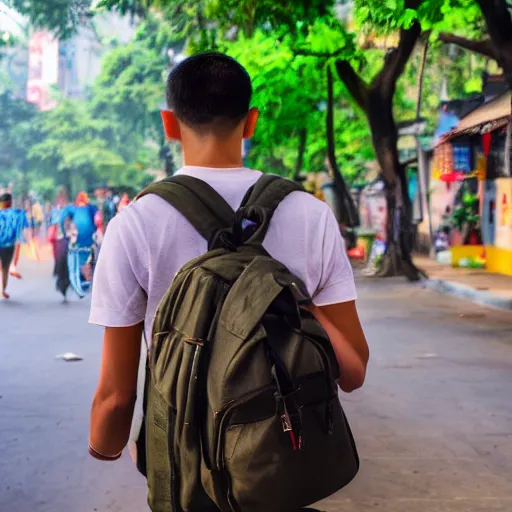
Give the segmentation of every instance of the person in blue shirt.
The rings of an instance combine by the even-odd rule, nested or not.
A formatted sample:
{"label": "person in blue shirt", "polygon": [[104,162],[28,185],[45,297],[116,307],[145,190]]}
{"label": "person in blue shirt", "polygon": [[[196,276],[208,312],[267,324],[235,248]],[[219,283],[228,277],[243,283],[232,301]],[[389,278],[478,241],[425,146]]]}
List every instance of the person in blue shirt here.
{"label": "person in blue shirt", "polygon": [[[70,241],[70,244],[78,247],[89,248],[93,245],[94,241],[93,236],[97,229],[94,221],[94,217],[97,211],[97,206],[90,204],[88,195],[84,192],[80,192],[77,196],[74,205],[70,205],[63,209],[60,222],[62,230],[66,233],[68,231],[67,235]],[[71,221],[73,226],[70,231],[65,225],[65,221]]]}
{"label": "person in blue shirt", "polygon": [[[28,229],[29,225],[27,217],[24,211],[12,208],[12,194],[6,193],[0,196],[0,264],[2,276],[1,291],[1,295],[4,300],[10,298],[6,291],[9,277],[9,269],[15,254],[16,246],[24,234],[24,231]],[[28,239],[26,232],[24,236]]]}
{"label": "person in blue shirt", "polygon": [[85,293],[82,286],[87,287],[92,278],[92,264],[88,264],[92,249],[95,244],[94,236],[96,232],[95,216],[98,210],[94,205],[90,204],[88,195],[84,192],[80,192],[76,197],[75,204],[69,205],[63,209],[60,218],[60,228],[64,236],[61,249],[57,249],[55,273],[57,280],[57,288],[62,294],[66,303],[69,284],[82,299]]}

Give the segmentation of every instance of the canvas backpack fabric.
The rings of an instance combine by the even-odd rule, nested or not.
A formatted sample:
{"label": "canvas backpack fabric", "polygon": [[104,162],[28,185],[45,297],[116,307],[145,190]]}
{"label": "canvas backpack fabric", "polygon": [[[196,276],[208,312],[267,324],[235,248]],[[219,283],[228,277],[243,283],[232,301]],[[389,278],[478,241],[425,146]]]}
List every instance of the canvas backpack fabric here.
{"label": "canvas backpack fabric", "polygon": [[187,176],[178,176],[150,186],[139,195],[155,194],[166,200],[182,213],[209,243],[209,251],[185,265],[174,278],[155,315],[152,333],[154,342],[148,356],[144,402],[144,421],[138,443],[138,467],[148,481],[148,501],[152,512],[295,512],[332,494],[350,482],[358,471],[359,461],[353,437],[338,398],[339,369],[331,343],[323,329],[306,307],[311,300],[303,283],[266,252],[262,244],[272,216],[280,202],[290,193],[301,188],[294,182],[266,174],[248,192],[236,214],[219,194],[203,181]]}

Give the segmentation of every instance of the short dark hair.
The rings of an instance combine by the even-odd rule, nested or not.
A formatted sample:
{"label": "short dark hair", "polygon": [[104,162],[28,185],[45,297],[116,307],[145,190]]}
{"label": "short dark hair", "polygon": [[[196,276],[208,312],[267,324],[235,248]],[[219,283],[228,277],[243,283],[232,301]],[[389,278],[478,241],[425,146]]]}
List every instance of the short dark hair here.
{"label": "short dark hair", "polygon": [[1,195],[0,196],[0,203],[11,203],[12,201],[12,195],[9,193],[5,193]]}
{"label": "short dark hair", "polygon": [[250,76],[243,66],[234,59],[226,55],[215,52],[197,53],[178,64],[170,73],[167,82],[167,100],[169,107],[180,121],[199,131],[219,131],[228,132],[234,129],[248,114],[252,95],[252,88]]}

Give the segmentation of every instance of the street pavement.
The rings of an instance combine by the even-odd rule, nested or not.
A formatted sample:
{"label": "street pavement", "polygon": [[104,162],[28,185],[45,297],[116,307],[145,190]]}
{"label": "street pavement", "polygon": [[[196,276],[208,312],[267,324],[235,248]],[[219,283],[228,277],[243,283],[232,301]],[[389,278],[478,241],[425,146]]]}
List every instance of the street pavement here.
{"label": "street pavement", "polygon": [[[361,458],[361,470],[352,485],[319,505],[328,512],[510,512],[512,508],[512,313],[483,308],[397,280],[365,280],[358,281],[360,311],[371,349],[371,361],[365,388],[341,398],[355,435]],[[11,283],[12,301],[0,303],[0,512],[147,512],[144,481],[137,473],[127,453],[117,463],[100,463],[87,455],[88,414],[98,376],[101,351],[101,329],[87,324],[89,299],[62,305],[58,294],[54,292],[48,264],[25,266],[25,280]],[[84,361],[68,363],[54,357],[70,350],[80,355]]]}

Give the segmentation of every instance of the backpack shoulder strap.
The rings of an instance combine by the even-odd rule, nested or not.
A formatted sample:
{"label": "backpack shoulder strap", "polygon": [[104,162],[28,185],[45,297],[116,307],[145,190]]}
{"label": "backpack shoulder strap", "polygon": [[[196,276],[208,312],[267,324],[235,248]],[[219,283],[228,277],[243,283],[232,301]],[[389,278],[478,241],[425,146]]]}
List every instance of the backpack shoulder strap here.
{"label": "backpack shoulder strap", "polygon": [[242,207],[254,205],[258,205],[263,207],[273,214],[281,202],[291,193],[295,191],[304,191],[303,187],[297,182],[275,175],[269,174],[265,174],[249,189],[242,203]]}
{"label": "backpack shoulder strap", "polygon": [[166,180],[151,184],[138,195],[136,200],[151,193],[157,195],[166,201],[179,211],[207,241],[211,241],[220,230],[229,229],[232,225],[234,217],[234,212],[227,202],[212,187],[202,180],[190,176],[178,175]]}
{"label": "backpack shoulder strap", "polygon": [[303,187],[297,182],[275,175],[265,174],[249,189],[242,202],[240,210],[237,213],[237,220],[236,225],[240,225],[243,218],[252,221],[258,226],[255,231],[246,243],[261,244],[267,232],[270,222],[275,211],[281,202],[291,193],[297,191],[304,191]]}

